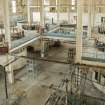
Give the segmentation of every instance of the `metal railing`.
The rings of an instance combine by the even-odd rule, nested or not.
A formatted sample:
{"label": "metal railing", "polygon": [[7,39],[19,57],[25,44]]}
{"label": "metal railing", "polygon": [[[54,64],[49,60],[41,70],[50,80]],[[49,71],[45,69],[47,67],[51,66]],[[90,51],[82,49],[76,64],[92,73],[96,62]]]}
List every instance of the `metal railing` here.
{"label": "metal railing", "polygon": [[85,59],[92,61],[105,62],[105,53],[103,52],[104,53],[96,52],[82,52],[82,58]]}

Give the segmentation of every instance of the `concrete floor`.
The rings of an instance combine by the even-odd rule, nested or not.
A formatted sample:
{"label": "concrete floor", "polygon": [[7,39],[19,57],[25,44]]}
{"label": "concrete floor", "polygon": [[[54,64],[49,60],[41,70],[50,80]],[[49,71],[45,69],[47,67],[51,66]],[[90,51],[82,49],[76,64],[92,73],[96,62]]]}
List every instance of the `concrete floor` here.
{"label": "concrete floor", "polygon": [[[67,65],[53,63],[43,62],[43,64],[40,69],[41,71],[37,78],[35,79],[29,78],[28,79],[26,74],[24,77],[21,77],[21,81],[17,81],[15,85],[13,86],[14,88],[15,94],[19,94],[20,91],[20,95],[24,90],[25,92],[27,96],[28,97],[25,97],[25,101],[28,101],[26,102],[30,104],[27,105],[44,105],[44,104],[50,95],[50,94],[52,90],[48,88],[51,84],[58,85],[63,78],[65,77],[65,73],[67,73],[69,68],[69,66]],[[23,102],[24,100],[23,101],[22,99],[21,103],[25,103]],[[15,92],[17,91],[18,93]]]}
{"label": "concrete floor", "polygon": [[[39,64],[40,68],[38,68],[37,76],[34,78],[33,76],[33,72],[28,73],[26,68],[25,68],[18,73],[15,77],[16,81],[14,85],[12,85],[9,89],[10,97],[11,95],[11,100],[15,98],[12,97],[18,96],[21,97],[18,100],[18,104],[21,105],[44,105],[44,104],[52,92],[53,90],[48,87],[52,84],[57,85],[64,79],[66,75],[69,71],[69,65],[67,64],[54,63],[42,61],[40,61]],[[63,47],[61,47],[61,48],[57,50],[56,47],[54,50],[54,48],[50,51],[49,51],[51,55],[48,55],[47,59],[48,58],[56,60],[65,61],[66,61],[67,55],[67,48]],[[103,94],[95,88],[94,87],[92,83],[86,80],[87,84],[85,88],[85,94],[95,96],[102,98],[105,98],[105,95]],[[90,73],[88,77],[92,76],[91,75]]]}

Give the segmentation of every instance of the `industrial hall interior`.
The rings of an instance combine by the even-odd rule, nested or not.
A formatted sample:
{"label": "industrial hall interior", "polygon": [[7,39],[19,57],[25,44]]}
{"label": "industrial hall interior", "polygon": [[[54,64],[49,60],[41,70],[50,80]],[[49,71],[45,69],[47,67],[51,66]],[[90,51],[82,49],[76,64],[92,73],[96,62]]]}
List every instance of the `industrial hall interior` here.
{"label": "industrial hall interior", "polygon": [[0,0],[0,105],[105,105],[105,0]]}

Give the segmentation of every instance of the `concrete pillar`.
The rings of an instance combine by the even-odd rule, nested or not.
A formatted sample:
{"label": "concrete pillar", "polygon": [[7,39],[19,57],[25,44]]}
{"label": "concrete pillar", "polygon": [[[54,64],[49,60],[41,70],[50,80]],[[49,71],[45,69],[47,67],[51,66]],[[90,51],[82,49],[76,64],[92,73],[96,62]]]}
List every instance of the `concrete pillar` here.
{"label": "concrete pillar", "polygon": [[89,26],[88,31],[88,38],[91,38],[92,36],[92,31],[94,26],[95,18],[95,1],[93,0],[89,0],[88,9],[88,20],[89,18],[88,24],[88,28]]}
{"label": "concrete pillar", "polygon": [[77,28],[76,41],[76,62],[79,63],[81,62],[82,50],[82,37],[83,31],[82,33],[83,29],[82,22],[83,8],[83,0],[77,0]]}
{"label": "concrete pillar", "polygon": [[9,0],[4,0],[4,4],[3,2],[4,8],[4,20],[5,34],[6,42],[8,42],[9,46],[10,49],[11,47],[11,40],[10,31],[10,27],[9,14]]}
{"label": "concrete pillar", "polygon": [[[71,6],[69,6],[68,9],[68,22],[70,25],[70,18]],[[71,4],[71,1],[69,0],[69,4]]]}
{"label": "concrete pillar", "polygon": [[49,44],[48,41],[42,41],[42,45],[41,52],[41,56],[42,58],[46,56],[47,56],[49,48]]}
{"label": "concrete pillar", "polygon": [[95,0],[91,0],[91,5],[92,5],[91,9],[92,7],[91,12],[91,26],[93,27],[94,26],[95,18],[95,6],[96,4]]}
{"label": "concrete pillar", "polygon": [[59,21],[59,17],[60,19],[59,14],[60,16],[59,10],[60,6],[59,5],[59,0],[56,0],[57,12],[57,22],[58,26],[60,22]]}
{"label": "concrete pillar", "polygon": [[42,58],[45,57],[45,41],[42,41],[42,45],[41,52],[41,56]]}
{"label": "concrete pillar", "polygon": [[41,0],[41,4],[40,11],[40,21],[42,26],[46,25],[45,24],[45,20],[44,7],[44,0]]}
{"label": "concrete pillar", "polygon": [[99,69],[98,74],[98,81],[100,84],[101,78],[101,73],[99,68],[98,71]]}
{"label": "concrete pillar", "polygon": [[27,12],[28,24],[31,24],[31,20],[30,11],[30,5],[29,0],[27,0]]}
{"label": "concrete pillar", "polygon": [[[11,42],[10,29],[10,25],[9,12],[9,0],[4,0],[4,5],[3,3],[4,7],[4,22],[5,26],[4,24],[5,28],[5,34],[6,40],[8,43],[9,51],[11,48]],[[14,82],[14,78],[13,71],[11,67],[11,63],[8,68],[8,79],[9,83],[13,83]],[[7,55],[7,62],[9,59],[9,55]]]}
{"label": "concrete pillar", "polygon": [[89,39],[90,37],[91,39],[91,26],[92,28],[91,23],[91,16],[92,12],[91,14],[92,6],[92,0],[89,0],[88,7],[88,34],[87,34]]}
{"label": "concrete pillar", "polygon": [[[14,75],[11,63],[7,68],[8,81],[11,85],[12,84],[14,83]],[[9,57],[7,55],[8,58],[6,59],[9,59]]]}

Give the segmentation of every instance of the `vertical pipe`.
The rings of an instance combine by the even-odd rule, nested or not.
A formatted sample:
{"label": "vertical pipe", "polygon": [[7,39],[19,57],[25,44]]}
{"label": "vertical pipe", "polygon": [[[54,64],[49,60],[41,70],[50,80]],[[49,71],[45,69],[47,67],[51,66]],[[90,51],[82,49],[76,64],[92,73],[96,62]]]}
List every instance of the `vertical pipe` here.
{"label": "vertical pipe", "polygon": [[76,62],[79,63],[81,62],[82,48],[82,35],[83,31],[82,33],[83,30],[82,21],[83,7],[83,0],[77,0],[77,27],[76,40]]}
{"label": "vertical pipe", "polygon": [[41,54],[42,59],[44,56],[45,58],[45,41],[43,39],[42,43]]}
{"label": "vertical pipe", "polygon": [[6,99],[8,99],[8,95],[7,82],[7,75],[5,70],[5,66],[4,68],[3,66],[4,70],[5,82],[5,89]]}

